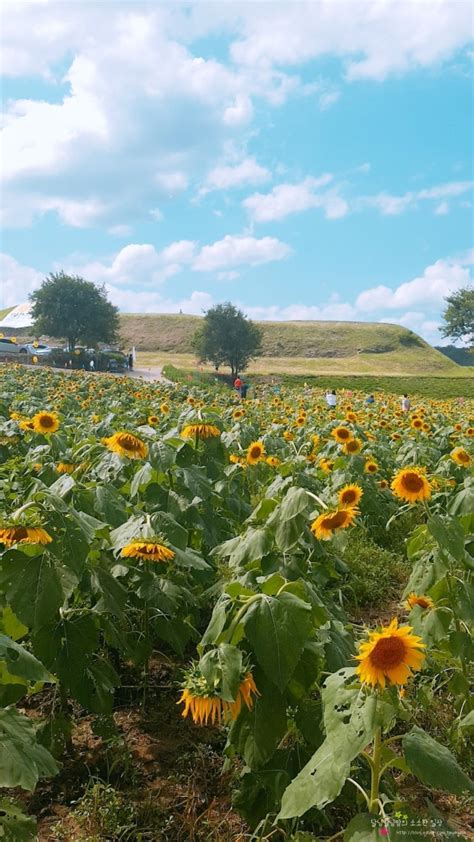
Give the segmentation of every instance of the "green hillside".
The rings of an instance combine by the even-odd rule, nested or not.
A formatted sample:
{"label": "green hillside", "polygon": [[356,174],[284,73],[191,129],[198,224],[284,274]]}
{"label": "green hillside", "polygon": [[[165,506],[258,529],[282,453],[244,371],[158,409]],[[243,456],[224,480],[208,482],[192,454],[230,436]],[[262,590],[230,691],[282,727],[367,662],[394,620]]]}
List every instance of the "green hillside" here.
{"label": "green hillside", "polygon": [[[272,371],[292,370],[294,361],[300,372],[306,371],[339,371],[383,372],[387,374],[415,374],[423,373],[441,376],[465,376],[466,372],[414,333],[398,325],[358,322],[293,321],[289,322],[260,322],[263,333],[263,359],[252,368]],[[181,315],[139,314],[121,314],[121,336],[126,347],[135,346],[150,363],[177,355],[193,355],[191,341],[201,317]]]}

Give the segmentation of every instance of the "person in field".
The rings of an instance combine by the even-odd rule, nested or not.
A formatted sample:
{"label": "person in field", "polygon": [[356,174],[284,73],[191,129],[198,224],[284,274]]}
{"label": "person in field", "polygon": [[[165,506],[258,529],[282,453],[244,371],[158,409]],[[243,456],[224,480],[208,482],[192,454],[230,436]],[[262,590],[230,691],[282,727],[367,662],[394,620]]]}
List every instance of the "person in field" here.
{"label": "person in field", "polygon": [[336,407],[337,403],[336,390],[331,390],[333,391],[327,391],[325,396],[328,407],[332,409]]}
{"label": "person in field", "polygon": [[401,407],[402,411],[407,412],[409,411],[411,407],[411,403],[409,398],[407,394],[404,394],[401,400]]}
{"label": "person in field", "polygon": [[242,387],[243,383],[241,379],[238,374],[237,375],[234,381],[233,385],[239,395],[239,397],[242,397]]}

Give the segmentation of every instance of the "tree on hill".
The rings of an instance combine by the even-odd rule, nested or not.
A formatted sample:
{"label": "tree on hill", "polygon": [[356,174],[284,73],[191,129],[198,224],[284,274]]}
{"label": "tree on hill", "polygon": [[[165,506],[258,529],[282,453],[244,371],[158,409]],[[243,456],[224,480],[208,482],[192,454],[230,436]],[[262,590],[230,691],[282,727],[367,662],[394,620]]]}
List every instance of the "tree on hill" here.
{"label": "tree on hill", "polygon": [[440,329],[444,337],[463,340],[467,342],[471,345],[474,345],[474,287],[467,287],[458,290],[446,298],[447,306],[443,314],[445,325]]}
{"label": "tree on hill", "polygon": [[40,288],[29,296],[33,304],[32,312],[37,335],[43,334],[67,339],[68,349],[72,351],[79,341],[87,346],[95,346],[99,341],[109,343],[118,340],[119,316],[118,309],[108,301],[104,285],[100,287],[78,276],[71,276],[62,271],[58,273],[51,273],[43,282]]}
{"label": "tree on hill", "polygon": [[233,378],[248,365],[249,361],[261,352],[262,333],[259,327],[250,320],[231,303],[227,302],[210,308],[206,313],[202,324],[193,337],[193,346],[201,362],[211,361],[217,369],[222,365],[230,366]]}

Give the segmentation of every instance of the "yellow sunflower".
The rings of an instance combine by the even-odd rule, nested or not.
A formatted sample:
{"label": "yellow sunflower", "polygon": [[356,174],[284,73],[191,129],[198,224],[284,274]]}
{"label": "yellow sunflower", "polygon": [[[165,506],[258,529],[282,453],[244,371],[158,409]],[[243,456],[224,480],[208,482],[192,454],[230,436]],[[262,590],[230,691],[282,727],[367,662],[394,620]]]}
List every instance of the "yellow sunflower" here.
{"label": "yellow sunflower", "polygon": [[342,508],[352,508],[357,506],[363,494],[362,488],[356,484],[348,484],[341,489],[338,494],[339,504]]}
{"label": "yellow sunflower", "polygon": [[360,452],[362,447],[362,443],[360,439],[354,438],[347,441],[343,446],[343,452],[348,455],[355,455]]}
{"label": "yellow sunflower", "polygon": [[268,465],[272,467],[276,467],[280,464],[280,460],[275,456],[272,455],[267,457],[265,461]]}
{"label": "yellow sunflower", "polygon": [[214,437],[218,437],[221,435],[221,431],[217,426],[205,423],[194,424],[188,425],[182,430],[181,435],[184,438],[194,438],[205,439]]}
{"label": "yellow sunflower", "polygon": [[395,476],[391,484],[391,488],[395,496],[407,502],[427,501],[431,496],[432,489],[430,483],[420,468],[414,467],[400,469]]}
{"label": "yellow sunflower", "polygon": [[364,467],[364,471],[367,473],[372,474],[377,473],[379,469],[378,463],[374,460],[372,459],[368,459],[365,463]]}
{"label": "yellow sunflower", "polygon": [[43,527],[18,525],[0,526],[0,542],[8,546],[12,546],[16,544],[36,544],[45,545],[51,543],[53,539]]}
{"label": "yellow sunflower", "polygon": [[398,627],[398,619],[393,619],[388,627],[383,627],[380,632],[374,631],[369,633],[368,641],[359,644],[359,654],[355,658],[360,662],[356,671],[362,683],[368,684],[374,687],[378,685],[384,688],[388,679],[389,684],[405,685],[413,670],[419,670],[425,658],[423,651],[425,645],[419,637],[413,634],[411,626],[404,626]]}
{"label": "yellow sunflower", "polygon": [[45,411],[40,411],[33,416],[32,421],[34,430],[38,433],[47,434],[53,433],[57,431],[59,427],[59,420],[56,413]]}
{"label": "yellow sunflower", "polygon": [[471,457],[469,453],[462,447],[456,447],[451,451],[450,456],[455,463],[464,467],[469,467],[471,463]]}
{"label": "yellow sunflower", "polygon": [[146,458],[148,451],[147,445],[140,439],[130,432],[120,431],[107,438],[102,439],[102,443],[110,450],[116,453],[122,457],[127,457],[131,459],[142,459]]}
{"label": "yellow sunflower", "polygon": [[328,458],[323,457],[319,461],[319,466],[324,473],[329,474],[333,469],[334,465],[334,461]]}
{"label": "yellow sunflower", "polygon": [[161,410],[162,414],[168,414],[170,410],[169,406],[167,403],[163,403],[160,407],[160,412]]}
{"label": "yellow sunflower", "polygon": [[63,474],[70,474],[75,470],[76,466],[75,464],[71,463],[60,462],[56,465],[56,469],[58,473]]}
{"label": "yellow sunflower", "polygon": [[423,609],[427,610],[433,608],[434,604],[432,599],[430,597],[423,595],[418,595],[414,592],[411,592],[408,596],[405,603],[407,608],[410,609],[414,608],[415,606],[419,606]]}
{"label": "yellow sunflower", "polygon": [[249,672],[243,678],[240,684],[235,701],[229,702],[216,695],[208,695],[209,691],[205,686],[205,682],[201,681],[197,689],[185,687],[177,704],[185,704],[181,715],[185,718],[190,715],[196,725],[221,724],[223,720],[230,719],[235,721],[240,713],[243,704],[252,711],[254,701],[253,696],[259,694],[251,672]]}
{"label": "yellow sunflower", "polygon": [[331,431],[331,435],[334,437],[337,442],[343,444],[347,442],[353,438],[352,432],[346,427],[341,426],[337,426]]}
{"label": "yellow sunflower", "polygon": [[245,414],[244,410],[240,408],[236,408],[238,409],[235,409],[232,416],[234,420],[240,420]]}
{"label": "yellow sunflower", "polygon": [[326,511],[317,517],[311,525],[311,530],[315,537],[321,540],[326,540],[332,537],[333,533],[342,529],[345,529],[352,525],[357,515],[357,510],[354,508],[341,508],[336,510]]}
{"label": "yellow sunflower", "polygon": [[156,425],[159,421],[159,420],[158,416],[154,415],[149,415],[147,421],[148,419],[148,424],[152,426]]}
{"label": "yellow sunflower", "polygon": [[263,443],[260,441],[256,441],[251,443],[247,450],[247,454],[246,459],[248,464],[252,465],[256,464],[263,459],[265,451]]}
{"label": "yellow sunflower", "polygon": [[135,558],[153,561],[170,561],[175,557],[176,553],[171,549],[160,542],[151,540],[135,540],[121,549],[121,557]]}

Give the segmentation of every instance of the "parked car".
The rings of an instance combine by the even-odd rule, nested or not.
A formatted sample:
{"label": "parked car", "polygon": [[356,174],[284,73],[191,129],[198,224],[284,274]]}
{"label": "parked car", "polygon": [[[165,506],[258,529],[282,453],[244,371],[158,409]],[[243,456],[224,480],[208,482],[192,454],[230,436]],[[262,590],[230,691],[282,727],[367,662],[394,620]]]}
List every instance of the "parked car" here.
{"label": "parked car", "polygon": [[27,346],[21,343],[16,342],[11,338],[4,337],[0,339],[0,357],[7,356],[16,356],[20,354],[27,354],[28,352]]}
{"label": "parked car", "polygon": [[50,355],[52,350],[51,347],[45,344],[41,343],[29,343],[24,346],[27,350],[29,354],[39,356]]}

